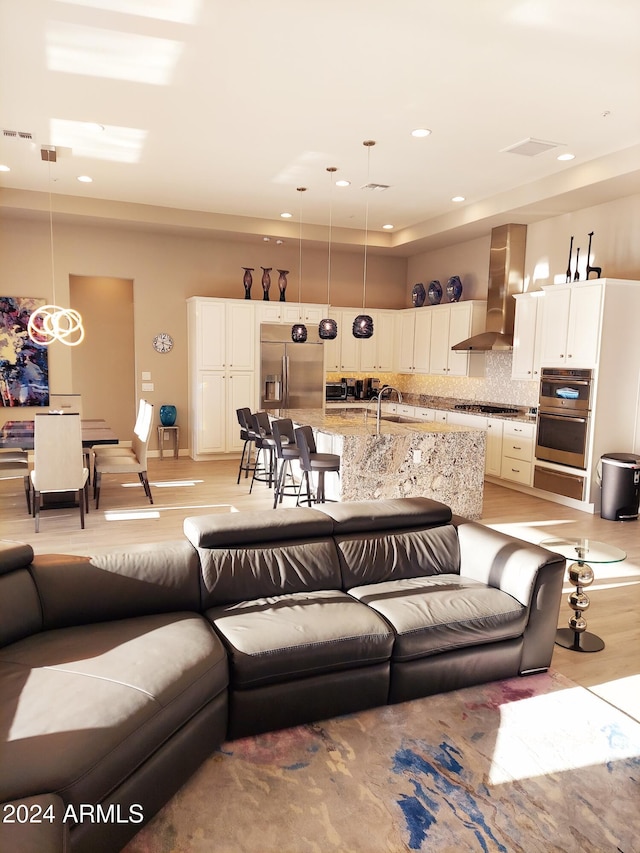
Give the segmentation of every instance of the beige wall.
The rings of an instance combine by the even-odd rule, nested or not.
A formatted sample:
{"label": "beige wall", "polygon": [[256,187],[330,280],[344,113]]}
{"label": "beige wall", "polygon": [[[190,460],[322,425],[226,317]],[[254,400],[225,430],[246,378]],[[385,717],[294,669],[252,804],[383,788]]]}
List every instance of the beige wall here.
{"label": "beige wall", "polygon": [[[54,256],[56,300],[63,305],[70,305],[69,276],[119,278],[133,280],[134,354],[131,370],[137,397],[144,396],[157,406],[170,402],[178,407],[178,423],[182,426],[181,445],[187,446],[187,344],[186,299],[191,296],[244,297],[242,266],[255,267],[252,298],[262,299],[261,266],[272,267],[271,299],[278,300],[277,269],[290,269],[287,302],[298,301],[299,242],[293,241],[284,244],[236,242],[200,237],[152,233],[123,228],[68,224],[54,220]],[[53,298],[49,222],[2,218],[0,230],[0,271],[6,295]],[[406,300],[406,259],[382,257],[369,250],[367,262],[367,307],[402,308]],[[363,284],[363,249],[352,252],[333,251],[331,302],[337,305],[361,305]],[[302,302],[327,302],[327,248],[302,248]],[[74,392],[71,351],[56,343],[50,349],[50,386]],[[152,338],[160,331],[170,332],[176,343],[172,352],[164,356],[152,349]],[[123,412],[110,401],[103,414],[92,411],[93,416],[113,417],[119,423],[131,423],[130,405]],[[142,372],[150,372],[155,391],[142,393]],[[32,418],[32,409],[12,409],[10,417]],[[6,412],[0,414],[2,422],[10,415]],[[156,447],[154,433],[151,448]],[[91,369],[91,355],[86,348]]]}
{"label": "beige wall", "polygon": [[[527,229],[527,244],[525,268],[525,289],[532,290],[565,280],[571,235],[574,235],[572,270],[575,271],[576,248],[581,247],[580,262],[581,279],[585,278],[586,253],[588,245],[588,233],[593,231],[591,265],[602,267],[602,277],[640,280],[640,195],[636,194],[607,203],[530,224]],[[487,293],[490,235],[483,238],[411,257],[408,262],[408,286],[420,281],[426,284],[433,279],[439,279],[443,286],[451,275],[460,274],[464,288],[463,299],[484,299]],[[404,305],[411,305],[410,298]]]}

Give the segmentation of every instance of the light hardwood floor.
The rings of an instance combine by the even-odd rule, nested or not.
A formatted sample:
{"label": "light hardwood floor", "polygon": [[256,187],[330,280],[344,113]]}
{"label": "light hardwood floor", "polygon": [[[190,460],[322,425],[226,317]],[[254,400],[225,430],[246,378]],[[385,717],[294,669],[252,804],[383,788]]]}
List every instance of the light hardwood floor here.
{"label": "light hardwood floor", "polygon": [[[40,532],[35,535],[33,519],[27,514],[21,480],[0,482],[0,533],[1,537],[30,543],[37,554],[48,553],[90,554],[97,548],[183,538],[182,527],[185,516],[272,508],[272,493],[264,483],[256,483],[250,496],[248,479],[236,484],[238,460],[195,462],[183,456],[179,459],[149,459],[149,475],[155,503],[152,507],[145,499],[142,488],[130,478],[126,484],[113,475],[103,477],[100,511],[96,512],[92,501],[84,530],[80,530],[78,510],[45,511],[41,516]],[[613,522],[489,483],[485,484],[483,522],[534,543],[550,537],[583,536],[617,545],[629,555],[624,562],[595,566],[596,582],[587,590],[592,604],[585,614],[589,630],[605,639],[605,650],[585,655],[555,646],[553,667],[580,685],[585,686],[640,720],[640,522]],[[571,613],[564,594],[558,624],[564,628]],[[293,505],[293,499],[285,499],[284,505]],[[566,582],[566,594],[573,588]]]}

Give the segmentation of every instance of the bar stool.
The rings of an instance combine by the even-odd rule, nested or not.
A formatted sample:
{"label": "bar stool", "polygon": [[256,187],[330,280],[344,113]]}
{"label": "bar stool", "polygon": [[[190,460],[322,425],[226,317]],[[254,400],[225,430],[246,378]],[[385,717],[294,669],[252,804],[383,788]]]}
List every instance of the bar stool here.
{"label": "bar stool", "polygon": [[[277,459],[280,460],[280,466],[276,473],[273,508],[275,509],[278,503],[282,503],[282,497],[287,496],[298,497],[298,488],[294,482],[291,466],[292,460],[299,460],[300,452],[297,444],[292,420],[287,418],[272,421],[271,427],[276,446]],[[292,482],[291,491],[287,491],[286,479],[288,475]]]}
{"label": "bar stool", "polygon": [[[275,440],[272,433],[269,418],[266,412],[260,411],[252,415],[252,421],[255,447],[257,451],[250,489],[250,494],[255,481],[266,482],[270,489],[274,483],[275,461]],[[265,461],[265,454],[268,455]]]}
{"label": "bar stool", "polygon": [[300,463],[303,474],[300,484],[296,505],[299,505],[302,492],[303,482],[306,482],[306,496],[307,504],[311,507],[312,497],[310,473],[317,473],[318,479],[314,503],[325,503],[325,472],[336,472],[339,476],[340,466],[340,456],[336,454],[318,453],[311,426],[303,426],[295,429],[296,442],[300,452]]}
{"label": "bar stool", "polygon": [[252,425],[252,416],[250,408],[246,407],[235,410],[240,429],[240,438],[244,443],[238,472],[237,483],[238,485],[243,471],[245,474],[245,480],[248,476],[248,472],[253,472],[255,466],[251,464],[251,458],[253,446],[255,442],[255,435]]}

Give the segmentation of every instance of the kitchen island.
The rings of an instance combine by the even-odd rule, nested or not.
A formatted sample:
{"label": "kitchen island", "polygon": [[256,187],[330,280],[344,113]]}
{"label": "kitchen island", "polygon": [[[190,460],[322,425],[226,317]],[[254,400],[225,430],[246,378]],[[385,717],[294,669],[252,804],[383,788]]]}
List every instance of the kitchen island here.
{"label": "kitchen island", "polygon": [[367,415],[361,410],[289,410],[273,411],[273,416],[291,418],[295,425],[310,425],[314,430],[318,451],[336,453],[341,457],[340,479],[335,475],[327,474],[326,493],[329,499],[349,501],[422,496],[441,501],[450,506],[454,513],[473,519],[480,519],[482,512],[485,458],[485,434],[483,430],[465,426],[457,426],[434,422],[381,419],[380,434],[376,434],[376,415],[371,409]]}

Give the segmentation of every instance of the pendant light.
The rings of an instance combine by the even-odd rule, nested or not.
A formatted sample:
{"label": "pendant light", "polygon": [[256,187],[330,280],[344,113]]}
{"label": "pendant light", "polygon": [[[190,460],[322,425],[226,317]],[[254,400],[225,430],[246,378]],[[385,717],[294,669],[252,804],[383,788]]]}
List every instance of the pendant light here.
{"label": "pendant light", "polygon": [[56,161],[56,149],[52,147],[42,148],[41,154],[42,159],[48,161],[49,173],[49,222],[53,304],[44,305],[31,313],[27,328],[29,338],[35,343],[41,346],[48,346],[56,340],[68,346],[78,346],[84,339],[85,333],[81,314],[72,308],[65,309],[55,304],[55,281],[53,235],[52,197],[51,190],[51,163]]}
{"label": "pendant light", "polygon": [[297,191],[301,193],[300,200],[299,244],[299,264],[298,291],[299,300],[298,304],[299,312],[299,321],[293,325],[291,331],[291,338],[294,343],[302,343],[306,342],[308,334],[307,329],[302,320],[301,297],[302,265],[302,193],[306,192],[306,187],[298,187]]}
{"label": "pendant light", "polygon": [[[374,331],[373,318],[369,315],[365,313],[366,291],[367,265],[368,231],[369,197],[367,196],[365,219],[364,259],[363,272],[363,313],[357,316],[353,322],[352,333],[355,338],[362,339],[367,339],[372,337]],[[366,140],[362,143],[367,149],[367,184],[370,184],[370,159],[371,149],[376,143],[372,140]],[[371,190],[367,189],[367,193]]]}
{"label": "pendant light", "polygon": [[[327,280],[327,304],[330,308],[331,259],[332,229],[332,194],[334,181],[333,176],[337,169],[336,167],[327,167],[326,171],[330,174],[330,193],[329,216],[328,247]],[[320,321],[318,331],[319,337],[324,340],[334,340],[337,336],[338,328],[336,320],[328,317]]]}

